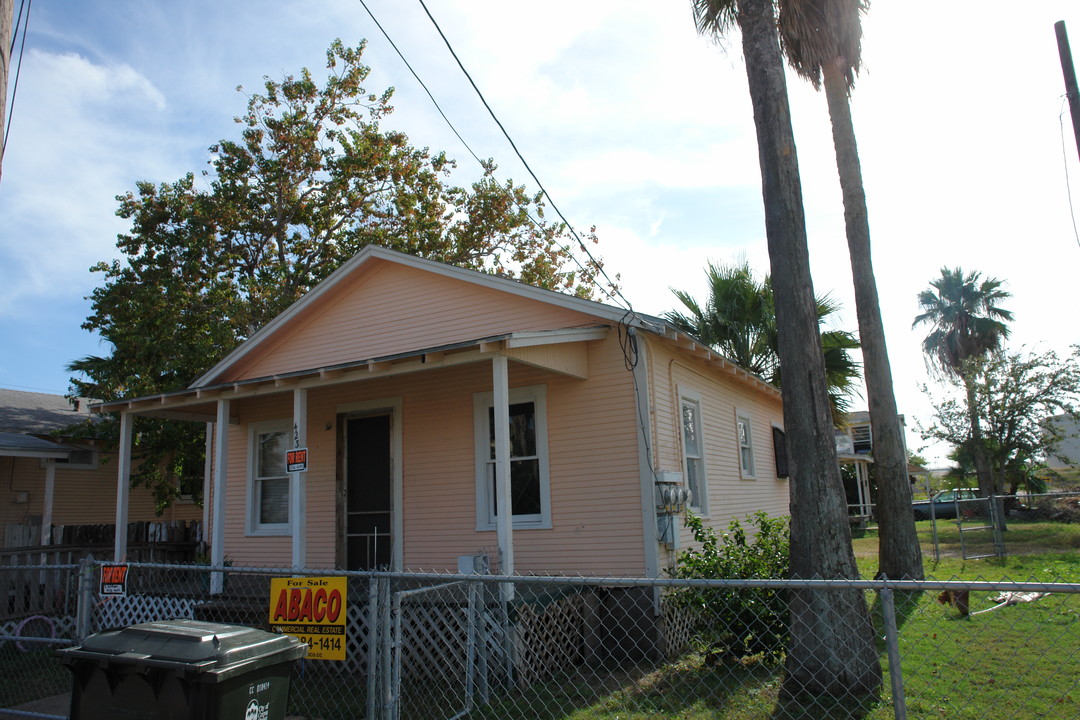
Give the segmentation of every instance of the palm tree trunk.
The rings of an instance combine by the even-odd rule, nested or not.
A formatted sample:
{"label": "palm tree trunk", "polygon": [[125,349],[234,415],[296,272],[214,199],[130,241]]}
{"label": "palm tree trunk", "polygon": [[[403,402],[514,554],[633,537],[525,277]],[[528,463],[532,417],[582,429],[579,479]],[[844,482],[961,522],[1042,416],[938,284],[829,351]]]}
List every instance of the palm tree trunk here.
{"label": "palm tree trunk", "polygon": [[[801,189],[784,73],[777,36],[772,0],[738,0],[738,14],[758,142],[767,235],[776,310],[785,422],[791,474],[791,573],[793,577],[858,578],[851,546],[845,498],[835,446],[822,353],[810,351],[820,347],[816,309],[810,272]],[[797,590],[790,593],[790,643],[782,692],[785,697],[808,695],[861,696],[879,692],[882,670],[873,643],[873,630],[862,591]]]}
{"label": "palm tree trunk", "polygon": [[823,67],[825,92],[829,108],[837,165],[843,197],[846,231],[853,280],[866,386],[873,438],[873,453],[878,495],[875,513],[879,526],[879,574],[890,578],[923,579],[922,555],[915,528],[907,460],[895,398],[892,378],[871,255],[870,234],[861,167],[851,115],[844,59],[839,58]]}
{"label": "palm tree trunk", "polygon": [[[975,381],[968,370],[962,377],[965,388],[968,416],[971,430],[972,454],[975,464],[980,497],[989,497],[997,495],[990,461],[987,455],[982,433],[976,394]],[[987,520],[995,519],[998,530],[1006,530],[1003,501],[997,501],[996,514]]]}

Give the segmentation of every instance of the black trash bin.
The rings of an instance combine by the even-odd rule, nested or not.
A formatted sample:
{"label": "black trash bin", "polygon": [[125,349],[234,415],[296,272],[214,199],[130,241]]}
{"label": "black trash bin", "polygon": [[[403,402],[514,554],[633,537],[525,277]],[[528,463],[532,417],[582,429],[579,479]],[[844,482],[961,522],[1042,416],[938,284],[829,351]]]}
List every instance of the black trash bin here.
{"label": "black trash bin", "polygon": [[81,646],[56,651],[61,660],[73,673],[70,720],[216,720],[281,720],[285,719],[292,662],[306,654],[308,648],[292,636],[274,634],[248,627],[187,620],[144,623],[88,636]]}

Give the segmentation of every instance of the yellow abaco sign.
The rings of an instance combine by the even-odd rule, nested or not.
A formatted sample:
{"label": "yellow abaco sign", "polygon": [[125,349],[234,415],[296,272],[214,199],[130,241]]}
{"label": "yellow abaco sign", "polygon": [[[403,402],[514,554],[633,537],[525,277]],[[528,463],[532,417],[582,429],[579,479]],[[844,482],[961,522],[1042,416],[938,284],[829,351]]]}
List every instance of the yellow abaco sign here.
{"label": "yellow abaco sign", "polygon": [[272,578],[269,608],[269,623],[283,633],[294,636],[309,646],[308,659],[323,660],[344,660],[346,655],[346,610],[347,582],[345,577],[313,577],[309,578]]}

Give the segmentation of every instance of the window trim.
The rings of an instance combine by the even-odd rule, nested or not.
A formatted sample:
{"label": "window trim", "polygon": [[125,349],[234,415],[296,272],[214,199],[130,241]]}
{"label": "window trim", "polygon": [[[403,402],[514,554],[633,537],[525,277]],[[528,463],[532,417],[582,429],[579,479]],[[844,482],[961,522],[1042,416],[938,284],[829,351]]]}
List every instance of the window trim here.
{"label": "window trim", "polygon": [[[756,445],[754,441],[753,424],[753,414],[737,407],[735,413],[736,418],[735,433],[738,465],[741,479],[746,480],[752,480],[757,479],[758,475],[757,471],[758,465],[756,454]],[[741,424],[746,422],[748,443],[745,447],[749,450],[750,468],[746,468],[743,462],[743,453],[744,447],[741,436]]]}
{"label": "window trim", "polygon": [[[704,414],[702,406],[702,395],[696,390],[680,387],[678,394],[679,398],[678,411],[678,430],[681,452],[682,468],[684,475],[684,484],[691,493],[691,499],[687,507],[694,512],[708,518],[709,512],[709,492],[707,455],[705,439]],[[695,411],[698,424],[698,455],[695,459],[700,462],[700,492],[695,492],[690,486],[689,462],[691,458],[687,451],[685,431],[683,416],[684,408],[687,404],[691,405]]]}
{"label": "window trim", "polygon": [[[258,500],[258,485],[262,480],[279,478],[256,478],[258,458],[258,436],[266,433],[283,431],[287,433],[292,429],[292,420],[287,418],[249,423],[247,436],[248,450],[246,521],[246,536],[289,536],[292,532],[291,504],[289,505],[290,517],[286,523],[259,523],[257,514]],[[287,472],[284,476],[287,482],[291,499],[293,475]]]}
{"label": "window trim", "polygon": [[[512,529],[552,529],[547,418],[547,389],[545,384],[509,389],[509,404],[532,402],[534,406],[536,433],[536,446],[539,465],[540,498],[541,512],[537,515],[523,516],[513,519]],[[496,518],[493,512],[495,486],[489,487],[487,470],[489,463],[489,441],[488,412],[494,406],[493,391],[473,394],[476,513],[476,531],[496,531]]]}

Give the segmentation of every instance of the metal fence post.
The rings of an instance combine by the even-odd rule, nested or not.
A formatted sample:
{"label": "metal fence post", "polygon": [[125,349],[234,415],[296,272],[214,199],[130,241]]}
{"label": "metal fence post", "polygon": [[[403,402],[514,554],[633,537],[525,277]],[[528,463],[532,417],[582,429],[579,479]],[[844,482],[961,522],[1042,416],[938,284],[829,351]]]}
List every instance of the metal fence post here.
{"label": "metal fence post", "polygon": [[380,664],[379,645],[379,602],[378,581],[374,578],[369,578],[368,589],[367,624],[367,644],[366,685],[367,691],[365,711],[365,717],[369,720],[376,720],[377,702],[379,689],[377,684],[378,674],[377,670]]}
{"label": "metal fence post", "polygon": [[886,644],[895,720],[906,720],[907,716],[900,656],[898,645],[898,637],[893,589],[885,587],[880,590],[884,625],[886,636]]}
{"label": "metal fence post", "polygon": [[391,680],[392,660],[391,596],[390,578],[379,578],[379,620],[380,656],[379,661],[382,704],[381,717],[390,719],[390,709],[393,699],[392,694],[394,690]]}
{"label": "metal fence post", "polygon": [[95,578],[93,555],[80,559],[78,575],[78,593],[76,619],[76,641],[81,643],[90,633],[94,601]]}

